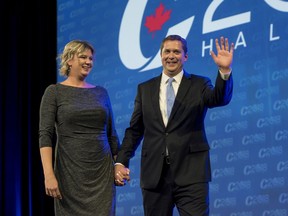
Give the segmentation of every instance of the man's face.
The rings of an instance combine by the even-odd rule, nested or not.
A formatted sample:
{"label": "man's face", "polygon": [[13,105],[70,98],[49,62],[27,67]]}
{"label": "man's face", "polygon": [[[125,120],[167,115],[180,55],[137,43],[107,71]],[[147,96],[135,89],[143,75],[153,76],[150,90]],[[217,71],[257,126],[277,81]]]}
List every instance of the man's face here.
{"label": "man's face", "polygon": [[182,70],[184,62],[187,60],[188,56],[184,52],[181,42],[177,40],[169,41],[169,40],[164,43],[163,48],[161,52],[161,59],[163,67],[164,72],[167,76],[172,77],[178,74]]}

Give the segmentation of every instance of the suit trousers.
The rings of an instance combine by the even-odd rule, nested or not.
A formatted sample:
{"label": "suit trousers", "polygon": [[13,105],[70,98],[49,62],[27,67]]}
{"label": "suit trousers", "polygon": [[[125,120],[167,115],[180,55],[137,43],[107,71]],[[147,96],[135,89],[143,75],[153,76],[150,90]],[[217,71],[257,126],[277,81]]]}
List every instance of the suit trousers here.
{"label": "suit trousers", "polygon": [[209,216],[209,183],[207,182],[196,183],[184,186],[179,186],[174,183],[170,168],[171,165],[164,162],[161,179],[157,187],[153,189],[146,189],[142,188],[143,203],[145,216],[172,216],[175,205],[180,216]]}

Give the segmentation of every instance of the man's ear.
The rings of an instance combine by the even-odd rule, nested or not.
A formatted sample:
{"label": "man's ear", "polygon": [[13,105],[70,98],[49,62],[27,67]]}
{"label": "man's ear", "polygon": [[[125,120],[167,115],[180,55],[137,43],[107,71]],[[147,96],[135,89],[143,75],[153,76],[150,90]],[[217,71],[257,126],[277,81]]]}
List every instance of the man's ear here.
{"label": "man's ear", "polygon": [[188,59],[188,54],[186,53],[184,57],[185,57],[185,61],[189,60]]}

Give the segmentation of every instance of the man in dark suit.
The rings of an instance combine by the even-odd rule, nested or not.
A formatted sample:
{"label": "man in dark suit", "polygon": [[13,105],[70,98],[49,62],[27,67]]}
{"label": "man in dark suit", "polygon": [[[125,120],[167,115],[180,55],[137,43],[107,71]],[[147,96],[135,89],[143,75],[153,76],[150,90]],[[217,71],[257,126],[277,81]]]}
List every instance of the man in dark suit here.
{"label": "man in dark suit", "polygon": [[[209,78],[188,73],[182,68],[188,57],[186,40],[177,35],[170,35],[163,40],[160,49],[163,70],[161,75],[142,83],[138,87],[134,110],[131,118],[130,125],[127,129],[115,165],[115,184],[122,187],[129,178],[129,162],[143,138],[141,157],[141,177],[140,182],[143,198],[143,204],[145,216],[172,216],[174,205],[181,216],[209,216],[209,181],[211,181],[211,175],[209,153],[209,146],[205,132],[204,119],[208,108],[223,106],[231,101],[233,87],[231,69],[234,47],[233,43],[229,46],[228,39],[222,37],[215,40],[217,55],[211,50],[211,55],[218,68],[218,73],[214,87]],[[176,97],[169,117],[167,113],[169,109],[166,104],[167,94],[167,80],[173,76],[172,89]]]}

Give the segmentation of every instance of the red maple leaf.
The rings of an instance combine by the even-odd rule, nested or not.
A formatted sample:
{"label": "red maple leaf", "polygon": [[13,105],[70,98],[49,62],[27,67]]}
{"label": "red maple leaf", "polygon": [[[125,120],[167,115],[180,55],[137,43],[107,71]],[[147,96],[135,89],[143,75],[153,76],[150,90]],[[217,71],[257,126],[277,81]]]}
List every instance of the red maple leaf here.
{"label": "red maple leaf", "polygon": [[166,10],[164,13],[164,6],[161,2],[158,8],[156,8],[155,15],[153,14],[149,16],[146,17],[146,21],[144,25],[148,28],[149,32],[154,32],[158,30],[161,30],[162,26],[165,22],[167,22],[170,17],[172,10]]}

